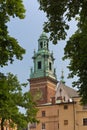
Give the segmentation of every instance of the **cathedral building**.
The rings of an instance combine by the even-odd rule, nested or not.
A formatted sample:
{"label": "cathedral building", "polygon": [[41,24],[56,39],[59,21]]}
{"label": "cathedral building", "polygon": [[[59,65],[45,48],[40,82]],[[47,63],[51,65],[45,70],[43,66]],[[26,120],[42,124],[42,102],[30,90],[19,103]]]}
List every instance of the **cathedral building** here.
{"label": "cathedral building", "polygon": [[80,99],[79,95],[76,90],[75,90],[72,88],[67,86],[64,81],[63,73],[62,71],[61,81],[57,82],[56,69],[54,68],[54,64],[55,58],[54,60],[53,52],[50,52],[49,47],[49,40],[45,33],[43,32],[40,37],[38,41],[38,50],[36,53],[34,50],[33,58],[32,56],[34,66],[31,68],[30,79],[29,78],[30,86],[30,91],[33,97],[33,99],[37,104],[37,108],[39,109],[37,115],[37,120],[39,120],[39,123],[37,123],[29,124],[29,130],[87,130],[87,105],[83,106],[80,103]]}

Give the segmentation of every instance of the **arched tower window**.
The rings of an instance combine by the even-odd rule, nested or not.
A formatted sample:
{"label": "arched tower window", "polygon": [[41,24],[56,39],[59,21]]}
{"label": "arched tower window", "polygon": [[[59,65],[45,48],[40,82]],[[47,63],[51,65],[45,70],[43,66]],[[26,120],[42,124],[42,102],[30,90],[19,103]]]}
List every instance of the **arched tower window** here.
{"label": "arched tower window", "polygon": [[38,61],[38,66],[37,64],[39,70],[40,69],[42,68],[41,61]]}
{"label": "arched tower window", "polygon": [[49,62],[49,70],[52,70],[52,64],[53,63]]}
{"label": "arched tower window", "polygon": [[40,47],[42,50],[43,46],[43,42],[40,42]]}

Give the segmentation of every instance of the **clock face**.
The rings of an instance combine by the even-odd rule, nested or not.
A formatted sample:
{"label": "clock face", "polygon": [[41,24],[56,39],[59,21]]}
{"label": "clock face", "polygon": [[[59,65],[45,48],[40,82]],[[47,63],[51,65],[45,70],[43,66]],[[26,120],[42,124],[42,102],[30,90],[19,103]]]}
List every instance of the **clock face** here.
{"label": "clock face", "polygon": [[35,100],[39,100],[42,99],[42,98],[43,93],[42,92],[39,88],[35,94],[34,98]]}

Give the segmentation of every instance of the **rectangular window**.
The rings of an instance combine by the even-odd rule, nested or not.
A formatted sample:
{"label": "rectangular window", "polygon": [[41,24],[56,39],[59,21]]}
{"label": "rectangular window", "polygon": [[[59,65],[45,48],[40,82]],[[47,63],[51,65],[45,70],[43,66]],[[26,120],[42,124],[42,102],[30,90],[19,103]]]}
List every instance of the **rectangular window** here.
{"label": "rectangular window", "polygon": [[39,61],[38,64],[38,69],[41,69],[41,61]]}
{"label": "rectangular window", "polygon": [[68,125],[68,120],[64,120],[64,125]]}
{"label": "rectangular window", "polygon": [[42,123],[42,130],[45,129],[45,123]]}
{"label": "rectangular window", "polygon": [[58,124],[58,130],[59,128],[59,122]]}
{"label": "rectangular window", "polygon": [[87,127],[87,118],[83,118],[83,125],[86,125]]}
{"label": "rectangular window", "polygon": [[36,123],[31,123],[29,127],[32,128],[36,128]]}
{"label": "rectangular window", "polygon": [[87,104],[83,106],[83,109],[87,109]]}
{"label": "rectangular window", "polygon": [[45,117],[45,111],[42,111],[42,117]]}
{"label": "rectangular window", "polygon": [[64,105],[64,109],[68,109],[68,105]]}

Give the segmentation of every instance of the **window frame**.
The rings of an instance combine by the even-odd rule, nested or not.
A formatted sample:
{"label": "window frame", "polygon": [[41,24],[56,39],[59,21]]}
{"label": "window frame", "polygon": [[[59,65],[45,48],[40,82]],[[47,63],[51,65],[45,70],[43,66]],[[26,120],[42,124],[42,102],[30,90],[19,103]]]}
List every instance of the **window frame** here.
{"label": "window frame", "polygon": [[52,71],[52,64],[53,63],[49,62],[49,70]]}
{"label": "window frame", "polygon": [[45,123],[42,123],[42,130],[45,130],[46,128],[46,127]]}
{"label": "window frame", "polygon": [[33,123],[30,124],[30,128],[36,128],[36,123],[37,122]]}
{"label": "window frame", "polygon": [[46,116],[46,112],[44,111],[42,111],[42,117],[45,117]]}
{"label": "window frame", "polygon": [[42,63],[43,62],[39,61],[37,63],[37,68],[38,70],[42,69]]}
{"label": "window frame", "polygon": [[87,118],[83,118],[83,126],[87,126]]}
{"label": "window frame", "polygon": [[64,120],[64,125],[68,125],[68,120]]}
{"label": "window frame", "polygon": [[41,40],[40,45],[41,50],[43,47],[43,42]]}
{"label": "window frame", "polygon": [[68,105],[64,105],[64,110],[67,110],[68,109]]}
{"label": "window frame", "polygon": [[83,109],[87,109],[87,104],[85,105],[83,105]]}

